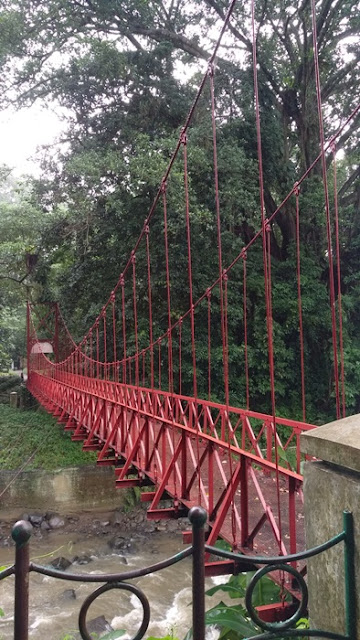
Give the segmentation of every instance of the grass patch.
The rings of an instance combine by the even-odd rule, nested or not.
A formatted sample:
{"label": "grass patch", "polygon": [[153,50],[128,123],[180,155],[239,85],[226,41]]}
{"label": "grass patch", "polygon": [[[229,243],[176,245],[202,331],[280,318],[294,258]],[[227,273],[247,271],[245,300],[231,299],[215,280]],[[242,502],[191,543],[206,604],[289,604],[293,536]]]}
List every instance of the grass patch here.
{"label": "grass patch", "polygon": [[63,425],[59,425],[56,420],[42,409],[30,410],[19,410],[0,404],[0,469],[18,469],[36,450],[36,454],[27,467],[27,469],[40,469],[51,470],[59,468],[92,464],[96,461],[96,452],[82,452],[82,443],[71,441],[70,434],[64,431]]}

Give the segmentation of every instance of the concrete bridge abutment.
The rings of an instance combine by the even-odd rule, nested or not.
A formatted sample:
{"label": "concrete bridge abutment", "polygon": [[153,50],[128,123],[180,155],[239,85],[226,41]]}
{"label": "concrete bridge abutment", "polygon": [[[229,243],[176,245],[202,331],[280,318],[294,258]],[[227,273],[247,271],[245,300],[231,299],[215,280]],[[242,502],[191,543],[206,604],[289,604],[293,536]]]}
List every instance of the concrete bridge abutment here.
{"label": "concrete bridge abutment", "polygon": [[[347,510],[353,513],[355,536],[355,561],[357,616],[357,638],[360,639],[360,624],[359,620],[360,604],[360,413],[325,425],[301,435],[301,451],[318,459],[314,461],[306,461],[304,468],[304,485],[306,548],[308,549],[323,543],[343,530],[343,511]],[[345,591],[344,568],[344,542],[308,560],[309,615],[312,627],[345,635]]]}

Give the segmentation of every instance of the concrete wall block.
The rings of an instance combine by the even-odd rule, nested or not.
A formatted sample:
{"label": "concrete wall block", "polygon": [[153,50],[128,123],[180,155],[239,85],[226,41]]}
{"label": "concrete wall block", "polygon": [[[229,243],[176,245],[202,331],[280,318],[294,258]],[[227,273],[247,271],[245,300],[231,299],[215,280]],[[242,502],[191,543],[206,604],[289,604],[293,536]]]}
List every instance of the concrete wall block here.
{"label": "concrete wall block", "polygon": [[[52,471],[32,470],[22,472],[5,493],[1,502],[1,514],[17,511],[39,510],[44,512],[50,510],[66,513],[76,512],[80,506],[82,510],[99,508],[110,509],[119,507],[122,503],[122,493],[115,485],[115,475],[112,467],[99,467],[92,465],[90,466],[69,468]],[[0,493],[14,476],[14,471],[1,471],[0,476]]]}
{"label": "concrete wall block", "polygon": [[[304,472],[305,520],[306,534],[306,547],[311,548],[326,541],[343,530],[343,510],[349,510],[354,514],[355,538],[358,542],[356,546],[356,578],[358,598],[358,609],[360,609],[360,474],[322,462],[306,462]],[[344,542],[308,560],[309,613],[312,627],[343,634],[345,633],[344,551]],[[358,620],[358,630],[357,637],[360,638],[360,625]]]}
{"label": "concrete wall block", "polygon": [[[352,511],[354,522],[355,546],[356,599],[357,603],[357,638],[360,638],[359,614],[360,610],[360,413],[322,426],[301,435],[301,451],[320,460],[306,463],[304,470],[304,487],[306,547],[310,548],[325,542],[343,530],[343,510]],[[335,547],[313,558],[308,561],[309,610],[312,627],[345,635],[344,556],[344,542]]]}

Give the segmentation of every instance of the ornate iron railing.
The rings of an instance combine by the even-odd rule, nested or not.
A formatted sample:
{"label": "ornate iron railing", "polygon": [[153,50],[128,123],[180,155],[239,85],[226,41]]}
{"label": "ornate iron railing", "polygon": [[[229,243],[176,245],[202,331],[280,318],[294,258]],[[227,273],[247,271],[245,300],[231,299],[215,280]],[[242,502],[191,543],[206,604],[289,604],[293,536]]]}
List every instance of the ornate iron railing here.
{"label": "ornate iron railing", "polygon": [[[185,558],[192,556],[193,568],[192,576],[193,612],[193,623],[192,632],[194,640],[205,640],[205,554],[209,553],[235,562],[241,572],[241,565],[248,567],[250,563],[264,566],[256,571],[247,588],[245,602],[249,617],[259,628],[260,633],[252,636],[252,640],[268,640],[277,638],[318,637],[336,640],[356,640],[356,626],[355,574],[353,518],[351,512],[343,511],[343,531],[321,545],[301,553],[277,557],[249,557],[226,551],[205,544],[205,526],[207,518],[206,511],[200,507],[193,507],[189,513],[189,519],[192,525],[192,545],[174,556],[146,568],[115,574],[84,575],[67,572],[29,562],[29,543],[32,527],[27,521],[19,521],[13,526],[12,535],[16,545],[15,564],[0,572],[0,580],[15,574],[15,595],[14,640],[28,640],[29,590],[29,572],[36,572],[48,576],[65,580],[103,584],[85,599],[79,612],[79,630],[83,640],[91,640],[86,623],[87,612],[90,606],[98,596],[112,589],[126,590],[136,595],[144,611],[139,629],[131,640],[140,640],[144,637],[150,621],[150,606],[147,598],[141,589],[125,581],[153,573],[177,563]],[[293,567],[295,561],[307,559],[335,546],[344,541],[345,591],[345,633],[341,634],[317,629],[298,629],[294,628],[298,620],[306,614],[308,599],[307,585],[301,573]],[[280,622],[268,622],[261,619],[252,601],[255,586],[262,577],[273,571],[288,573],[297,583],[300,596],[295,612],[287,620]]]}

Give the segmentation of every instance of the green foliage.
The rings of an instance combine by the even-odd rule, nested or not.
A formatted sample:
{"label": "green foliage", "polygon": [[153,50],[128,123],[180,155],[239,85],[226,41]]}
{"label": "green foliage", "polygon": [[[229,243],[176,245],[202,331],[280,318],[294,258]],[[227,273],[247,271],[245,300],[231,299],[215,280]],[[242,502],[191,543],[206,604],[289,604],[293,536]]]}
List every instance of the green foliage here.
{"label": "green foliage", "polygon": [[18,375],[12,374],[2,374],[4,375],[0,375],[0,393],[6,392],[10,392],[12,390],[16,389],[19,385],[21,381],[20,377]]}
{"label": "green foliage", "polygon": [[207,625],[215,625],[221,628],[219,639],[236,640],[253,636],[258,633],[257,627],[247,618],[245,609],[241,605],[229,606],[221,603],[207,612],[205,619]]}
{"label": "green foliage", "polygon": [[126,513],[131,511],[140,502],[141,490],[139,487],[128,487],[122,494],[122,508]]}
{"label": "green foliage", "polygon": [[230,544],[225,540],[219,537],[215,543],[215,547],[222,550],[228,551],[232,551],[232,548]]}
{"label": "green foliage", "polygon": [[19,410],[0,405],[0,465],[2,469],[17,469],[36,451],[35,455],[28,465],[27,469],[52,469],[89,464],[93,463],[96,459],[96,454],[89,452],[82,452],[81,443],[73,443],[62,427],[55,420],[42,410]]}
{"label": "green foliage", "polygon": [[161,638],[156,638],[152,636],[150,636],[146,639],[149,640],[179,640],[173,635],[168,635]]}
{"label": "green foliage", "polygon": [[5,167],[0,167],[0,280],[1,284],[0,295],[0,370],[8,371],[12,360],[19,361],[19,357],[25,355],[26,351],[25,342],[25,324],[26,320],[25,301],[30,292],[28,288],[29,283],[27,279],[31,271],[29,259],[30,255],[36,256],[40,240],[41,215],[38,209],[29,199],[31,189],[28,183],[17,182],[12,178],[10,170]]}
{"label": "green foliage", "polygon": [[[124,630],[115,630],[100,636],[99,634],[94,632],[90,634],[92,640],[99,640],[101,637],[101,640],[116,640],[124,635],[127,632]],[[78,633],[74,634],[70,632],[65,635],[61,640],[74,640],[78,637]]]}
{"label": "green foliage", "polygon": [[30,395],[25,386],[22,382],[20,377],[14,374],[8,375],[4,374],[0,376],[0,404],[9,405],[9,394],[12,392],[16,392],[18,395],[18,400],[21,407],[32,406],[34,400],[29,398]]}
{"label": "green foliage", "polygon": [[[244,638],[251,637],[259,633],[259,629],[251,620],[243,604],[246,590],[253,573],[242,573],[236,576],[231,576],[227,583],[215,586],[208,590],[206,593],[209,597],[219,592],[226,593],[232,600],[241,600],[237,604],[229,606],[221,602],[206,612],[206,625],[214,624],[220,628],[220,634],[219,638],[229,640],[241,640]],[[281,597],[281,592],[280,587],[273,582],[269,577],[265,576],[257,584],[253,592],[252,602],[255,607],[280,601]]]}
{"label": "green foliage", "polygon": [[[0,366],[7,367],[12,356],[22,350],[25,293],[36,300],[58,300],[76,338],[81,338],[93,322],[128,259],[160,181],[194,95],[199,59],[208,59],[212,35],[223,20],[223,3],[218,0],[199,0],[193,4],[106,0],[91,3],[30,0],[2,0],[0,51],[2,65],[0,103],[22,105],[45,99],[60,104],[67,112],[67,145],[44,161],[42,178],[21,186],[14,184],[4,168],[0,174],[2,180],[0,260],[5,293],[0,293]],[[318,155],[317,111],[314,84],[310,6],[298,0],[294,3],[257,2],[259,86],[266,215],[270,217],[296,180]],[[228,265],[260,228],[256,131],[254,118],[249,5],[241,2],[232,19],[232,42],[220,49],[215,79],[219,184],[222,227],[223,265]],[[300,192],[301,277],[308,421],[319,424],[334,417],[333,367],[329,305],[329,277],[321,168],[319,163],[312,171]],[[296,268],[296,214],[294,197],[286,202],[271,225],[271,237],[276,404],[277,413],[300,420],[302,416],[300,392],[300,360]],[[347,412],[360,411],[360,343],[357,330],[360,320],[359,294],[360,250],[358,148],[357,124],[355,119],[336,143],[344,158],[338,161],[339,203]],[[322,89],[327,139],[332,135],[336,123],[351,112],[358,100],[360,54],[353,41],[359,26],[358,0],[321,0],[317,3]],[[218,275],[215,202],[209,92],[207,87],[197,107],[188,138],[190,210],[194,299],[201,295]],[[269,413],[270,400],[261,238],[248,251],[247,316],[251,408]],[[167,186],[172,320],[177,320],[188,308],[187,249],[184,228],[184,181],[182,161],[175,161]],[[240,263],[229,272],[228,299],[230,403],[237,406],[245,405],[243,278]],[[167,330],[166,276],[162,209],[156,208],[150,228],[154,337]],[[219,290],[212,291],[212,399],[224,402]],[[207,396],[207,318],[204,304],[196,309],[196,349],[200,397]],[[147,345],[149,332],[146,277],[138,279],[138,328],[140,349]],[[192,393],[190,326],[183,323],[183,393]],[[134,353],[132,293],[126,282],[127,354]],[[24,262],[25,252],[38,254],[36,269],[27,275]],[[137,273],[146,274],[145,250],[141,245],[137,255]],[[329,168],[330,201],[334,209],[332,176]],[[185,64],[188,72],[178,81]],[[112,337],[107,341],[110,356]],[[167,355],[162,355],[164,372]]]}
{"label": "green foliage", "polygon": [[296,628],[299,629],[309,629],[310,627],[309,619],[307,618],[300,618],[296,624]]}
{"label": "green foliage", "polygon": [[[206,592],[207,595],[211,596],[219,592],[227,593],[232,599],[240,599],[245,597],[245,592],[250,580],[254,574],[254,572],[247,572],[230,577],[227,583],[218,585],[213,587]],[[260,580],[259,580],[253,592],[253,602],[254,606],[269,604],[279,601],[281,597],[281,588],[272,580],[266,576]]]}

